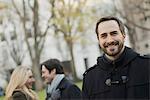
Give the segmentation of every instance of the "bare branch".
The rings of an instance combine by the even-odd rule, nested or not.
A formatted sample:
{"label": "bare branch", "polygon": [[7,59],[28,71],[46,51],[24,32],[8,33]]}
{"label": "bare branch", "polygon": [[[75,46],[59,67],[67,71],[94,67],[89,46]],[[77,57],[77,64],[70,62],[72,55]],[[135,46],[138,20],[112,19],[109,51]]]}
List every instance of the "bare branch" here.
{"label": "bare branch", "polygon": [[26,17],[26,13],[25,12],[26,12],[25,1],[23,0],[23,11],[24,15],[23,13],[24,17],[24,19],[22,19],[24,32],[25,34],[25,39],[29,52],[29,53],[31,57],[31,60],[33,58],[32,51],[32,50],[28,41],[27,33],[26,24],[26,19],[25,21]]}
{"label": "bare branch", "polygon": [[20,18],[20,19],[24,19],[23,18],[20,12],[19,11],[19,10],[16,5],[14,1],[15,0],[12,0],[12,3],[16,11]]}
{"label": "bare branch", "polygon": [[33,9],[34,9],[30,3],[30,0],[28,0],[28,4],[31,10],[33,11]]}
{"label": "bare branch", "polygon": [[127,21],[136,27],[140,28],[147,31],[150,31],[150,28],[144,27],[135,23],[127,18],[126,19]]}
{"label": "bare branch", "polygon": [[40,55],[43,49],[46,37],[47,32],[48,32],[49,27],[48,25],[44,33],[40,39],[40,41],[41,41],[43,37],[43,40],[41,44],[41,48],[39,48],[39,53]]}
{"label": "bare branch", "polygon": [[115,10],[125,19],[131,24],[135,26],[136,27],[140,28],[147,31],[150,31],[150,28],[149,28],[136,24],[134,21],[130,20],[129,19],[126,15],[124,15],[120,10],[119,11],[115,5]]}

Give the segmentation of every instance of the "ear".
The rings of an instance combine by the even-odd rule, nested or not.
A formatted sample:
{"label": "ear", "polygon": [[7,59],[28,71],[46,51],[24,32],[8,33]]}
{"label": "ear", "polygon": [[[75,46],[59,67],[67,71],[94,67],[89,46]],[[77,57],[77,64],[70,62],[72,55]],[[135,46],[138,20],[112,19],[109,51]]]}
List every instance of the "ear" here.
{"label": "ear", "polygon": [[55,68],[51,70],[51,73],[56,74],[56,68]]}
{"label": "ear", "polygon": [[125,39],[126,35],[127,34],[122,34]]}

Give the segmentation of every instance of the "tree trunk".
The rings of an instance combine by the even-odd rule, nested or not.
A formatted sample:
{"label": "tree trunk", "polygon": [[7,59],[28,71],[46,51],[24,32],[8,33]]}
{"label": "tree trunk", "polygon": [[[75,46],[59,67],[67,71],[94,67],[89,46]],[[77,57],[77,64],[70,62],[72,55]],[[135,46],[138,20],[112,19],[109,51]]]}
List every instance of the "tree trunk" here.
{"label": "tree trunk", "polygon": [[33,59],[32,61],[33,65],[32,63],[32,68],[35,79],[35,89],[38,90],[42,90],[43,88],[43,84],[41,76],[40,68],[39,63],[36,59]]}
{"label": "tree trunk", "polygon": [[71,68],[74,81],[79,81],[79,77],[78,79],[76,72],[74,59],[73,50],[73,44],[71,42],[67,42],[69,49],[71,60]]}

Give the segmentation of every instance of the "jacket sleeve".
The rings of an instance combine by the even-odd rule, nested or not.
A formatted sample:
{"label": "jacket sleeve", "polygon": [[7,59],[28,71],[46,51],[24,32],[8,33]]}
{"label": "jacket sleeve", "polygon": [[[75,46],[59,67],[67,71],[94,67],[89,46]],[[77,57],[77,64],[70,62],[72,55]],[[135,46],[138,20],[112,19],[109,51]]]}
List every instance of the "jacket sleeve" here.
{"label": "jacket sleeve", "polygon": [[26,95],[23,93],[19,91],[18,91],[14,93],[13,94],[12,96],[13,100],[27,100]]}
{"label": "jacket sleeve", "polygon": [[84,100],[88,100],[89,98],[87,89],[87,85],[86,84],[88,83],[84,81],[86,81],[84,77],[83,79],[82,92],[82,99]]}

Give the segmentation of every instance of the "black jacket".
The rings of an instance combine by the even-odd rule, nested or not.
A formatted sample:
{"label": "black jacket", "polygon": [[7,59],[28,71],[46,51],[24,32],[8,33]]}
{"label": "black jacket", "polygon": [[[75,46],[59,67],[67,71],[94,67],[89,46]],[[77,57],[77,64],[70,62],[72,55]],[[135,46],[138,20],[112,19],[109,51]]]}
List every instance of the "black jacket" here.
{"label": "black jacket", "polygon": [[150,80],[150,73],[149,75],[150,69],[150,59],[149,57],[141,56],[135,52],[131,49],[127,47],[125,47],[125,49],[121,56],[115,61],[110,61],[103,55],[102,57],[98,57],[97,62],[97,64],[90,68],[84,73],[83,86],[82,88],[83,92],[83,98],[86,99],[98,99],[105,100],[103,99],[112,100],[117,99],[121,100],[128,99],[132,100],[135,99],[149,99],[150,91],[149,93],[150,86],[149,88]]}
{"label": "black jacket", "polygon": [[[59,99],[55,99],[55,96],[53,100],[80,100],[81,98],[81,90],[75,85],[65,78],[60,82],[60,83],[56,89],[59,89],[60,90],[60,95]],[[47,95],[47,99],[45,100],[48,100],[49,96],[48,98],[48,93]],[[57,97],[59,94],[56,94],[56,98],[59,98]]]}

